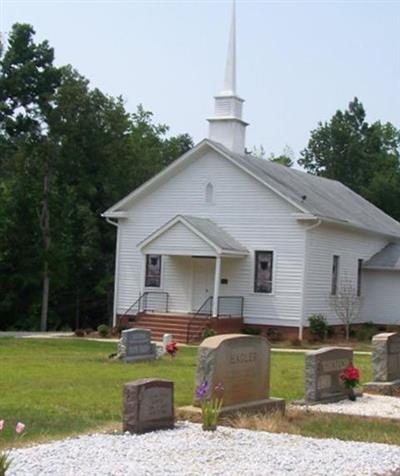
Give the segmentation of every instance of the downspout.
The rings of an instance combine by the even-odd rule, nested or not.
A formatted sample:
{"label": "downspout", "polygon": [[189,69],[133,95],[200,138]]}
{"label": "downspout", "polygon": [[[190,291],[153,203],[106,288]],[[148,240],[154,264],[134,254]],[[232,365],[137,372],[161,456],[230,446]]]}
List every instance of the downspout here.
{"label": "downspout", "polygon": [[298,337],[301,342],[303,339],[304,317],[305,307],[306,281],[307,273],[306,271],[308,263],[308,247],[307,242],[308,232],[320,226],[323,220],[319,219],[318,218],[317,222],[304,229],[304,250],[303,254],[304,258],[303,271],[303,282],[302,297],[301,312]]}
{"label": "downspout", "polygon": [[116,227],[117,227],[116,247],[115,266],[114,287],[114,291],[113,314],[113,327],[115,327],[117,323],[117,297],[119,277],[119,258],[120,244],[120,240],[119,223],[114,221],[107,217],[106,222]]}

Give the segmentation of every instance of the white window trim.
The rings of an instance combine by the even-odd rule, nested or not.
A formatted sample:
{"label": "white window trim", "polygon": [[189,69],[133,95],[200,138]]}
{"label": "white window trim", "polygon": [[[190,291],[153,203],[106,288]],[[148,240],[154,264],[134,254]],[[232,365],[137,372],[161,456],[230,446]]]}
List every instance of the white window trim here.
{"label": "white window trim", "polygon": [[[337,296],[340,284],[340,279],[341,259],[341,255],[336,252],[331,255],[330,266],[330,288],[329,292],[330,296]],[[333,264],[334,256],[338,256],[337,269],[336,289],[336,293],[332,293],[333,277]]]}
{"label": "white window trim", "polygon": [[[249,293],[251,295],[263,297],[275,296],[276,292],[276,285],[275,281],[276,277],[276,272],[277,254],[275,249],[271,248],[265,249],[257,248],[250,251],[250,257],[252,261],[251,268],[251,287]],[[273,259],[272,274],[272,288],[270,293],[254,292],[255,269],[256,264],[255,261],[255,256],[256,252],[272,252]]]}
{"label": "white window trim", "polygon": [[[164,291],[164,268],[165,264],[164,255],[155,253],[146,253],[148,254],[144,254],[144,260],[143,281],[143,292],[153,291],[155,292],[160,291]],[[146,268],[147,256],[150,255],[156,255],[161,256],[161,266],[160,283],[160,287],[148,286],[145,285],[146,281]]]}

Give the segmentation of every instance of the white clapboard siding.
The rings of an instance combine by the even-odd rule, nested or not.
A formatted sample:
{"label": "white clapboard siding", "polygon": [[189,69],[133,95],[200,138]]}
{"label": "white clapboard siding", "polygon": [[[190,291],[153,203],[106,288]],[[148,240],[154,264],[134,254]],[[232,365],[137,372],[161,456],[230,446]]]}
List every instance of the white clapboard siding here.
{"label": "white clapboard siding", "polygon": [[[228,279],[228,285],[221,285],[221,294],[244,296],[246,322],[257,324],[299,325],[301,313],[304,231],[292,215],[296,209],[215,152],[211,151],[148,194],[143,196],[130,206],[127,219],[120,220],[120,233],[118,262],[119,276],[116,295],[118,313],[123,313],[139,295],[143,276],[143,258],[136,245],[178,214],[208,218],[224,229],[249,250],[250,254],[247,258],[222,258],[222,278]],[[170,309],[175,311],[190,310],[192,270],[189,258],[170,257],[163,260],[163,289],[171,293]],[[253,294],[254,250],[274,250],[274,287],[272,295]],[[205,195],[207,183],[212,183],[214,188],[214,203],[207,203]]]}
{"label": "white clapboard siding", "polygon": [[147,254],[152,254],[165,253],[169,255],[189,255],[209,256],[215,254],[215,249],[208,244],[203,240],[197,236],[183,224],[178,222],[148,244],[142,251]]}
{"label": "white clapboard siding", "polygon": [[[305,325],[308,325],[308,317],[313,314],[323,314],[331,324],[340,324],[330,302],[332,275],[332,267],[333,255],[340,256],[338,286],[344,281],[350,281],[355,289],[357,289],[357,279],[358,259],[366,260],[384,247],[387,242],[383,237],[362,232],[349,230],[343,227],[337,227],[324,224],[307,232],[307,260],[304,302],[304,313],[303,317]],[[366,322],[362,311],[357,322]]]}
{"label": "white clapboard siding", "polygon": [[371,322],[383,324],[393,324],[400,325],[400,271],[365,270],[363,277],[362,293],[364,297],[363,300],[363,314],[365,322]]}

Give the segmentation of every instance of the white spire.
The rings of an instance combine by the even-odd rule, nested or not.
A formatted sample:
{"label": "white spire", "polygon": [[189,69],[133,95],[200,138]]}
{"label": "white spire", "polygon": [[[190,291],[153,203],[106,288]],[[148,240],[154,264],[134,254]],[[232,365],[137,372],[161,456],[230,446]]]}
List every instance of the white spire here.
{"label": "white spire", "polygon": [[235,0],[233,0],[231,24],[226,64],[224,84],[224,91],[220,94],[229,95],[234,95],[236,92],[236,4]]}
{"label": "white spire", "polygon": [[244,153],[245,147],[245,130],[247,123],[242,120],[242,112],[243,100],[236,93],[236,10],[235,0],[233,0],[232,11],[232,17],[229,40],[224,83],[224,89],[219,95],[215,96],[215,112],[213,117],[208,118],[209,124],[209,138],[222,144],[232,151],[240,153]]}

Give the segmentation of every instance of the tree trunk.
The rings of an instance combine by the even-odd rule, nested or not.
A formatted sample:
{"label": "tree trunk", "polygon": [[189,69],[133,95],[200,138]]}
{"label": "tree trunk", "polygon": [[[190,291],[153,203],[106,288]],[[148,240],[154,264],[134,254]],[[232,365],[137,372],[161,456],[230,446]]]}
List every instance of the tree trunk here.
{"label": "tree trunk", "polygon": [[348,323],[346,323],[345,326],[346,340],[348,341],[350,337],[350,324]]}
{"label": "tree trunk", "polygon": [[46,257],[44,262],[43,279],[42,298],[41,319],[40,331],[44,332],[47,330],[48,310],[49,292],[49,287],[50,283],[48,269],[48,263]]}
{"label": "tree trunk", "polygon": [[43,275],[42,301],[40,330],[43,332],[47,331],[48,315],[48,308],[50,284],[48,254],[51,242],[50,227],[49,196],[49,184],[50,172],[48,151],[45,151],[44,173],[43,182],[43,197],[42,208],[40,218],[40,225],[42,233],[44,252]]}

